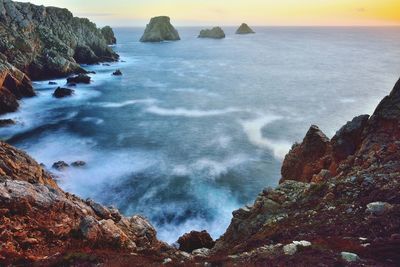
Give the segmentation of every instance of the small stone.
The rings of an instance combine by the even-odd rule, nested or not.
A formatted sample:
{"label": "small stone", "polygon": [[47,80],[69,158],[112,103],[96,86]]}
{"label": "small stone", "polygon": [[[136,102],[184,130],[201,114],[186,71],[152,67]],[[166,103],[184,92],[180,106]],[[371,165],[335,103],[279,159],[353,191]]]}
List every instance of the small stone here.
{"label": "small stone", "polygon": [[170,258],[165,258],[163,261],[163,265],[167,264],[172,262],[172,259]]}
{"label": "small stone", "polygon": [[348,262],[355,262],[361,259],[359,257],[357,254],[348,252],[341,252],[341,255],[342,259]]}
{"label": "small stone", "polygon": [[367,205],[367,209],[366,212],[376,216],[380,216],[387,212],[392,206],[389,203],[385,202],[372,202]]}
{"label": "small stone", "polygon": [[57,83],[53,81],[49,81],[48,84],[51,85],[57,85]]}
{"label": "small stone", "polygon": [[289,244],[284,246],[283,248],[284,254],[289,255],[293,255],[297,252],[298,248],[298,246],[304,247],[308,247],[311,246],[311,242],[302,240],[304,241],[293,241],[293,242]]}

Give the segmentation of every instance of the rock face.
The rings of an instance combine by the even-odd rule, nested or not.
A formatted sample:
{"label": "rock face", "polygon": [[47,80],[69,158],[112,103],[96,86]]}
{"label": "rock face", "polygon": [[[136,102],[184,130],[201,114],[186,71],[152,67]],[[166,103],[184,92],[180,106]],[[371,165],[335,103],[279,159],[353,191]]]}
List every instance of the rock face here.
{"label": "rock face", "polygon": [[238,29],[236,30],[236,34],[252,34],[256,33],[245,23],[242,23]]}
{"label": "rock face", "polygon": [[15,111],[19,108],[18,100],[24,97],[31,97],[35,95],[30,79],[22,72],[8,63],[2,58],[0,52],[0,115],[6,113]]}
{"label": "rock face", "polygon": [[158,17],[154,17],[151,19],[149,24],[147,25],[143,35],[140,40],[142,42],[152,42],[173,41],[180,40],[180,37],[178,31],[174,28],[170,22],[170,18],[166,16],[160,16]]}
{"label": "rock face", "polygon": [[[354,118],[338,131],[331,141],[315,126],[311,127],[302,143],[295,145],[286,158],[282,172],[283,178],[280,185],[275,189],[267,188],[259,195],[253,205],[234,211],[232,221],[227,231],[216,243],[207,262],[230,266],[234,265],[309,266],[323,265],[330,266],[345,264],[349,261],[358,261],[367,266],[387,266],[400,264],[400,258],[397,252],[400,248],[400,240],[398,233],[400,222],[400,156],[398,152],[400,148],[400,80],[389,95],[383,99],[371,117],[365,115]],[[308,247],[294,249],[297,240],[307,240]],[[314,179],[322,175],[325,179]]]}
{"label": "rock face", "polygon": [[206,38],[217,39],[221,39],[225,38],[225,34],[223,30],[219,27],[215,27],[210,30],[211,29],[207,29],[201,30],[199,35],[198,38]]}
{"label": "rock face", "polygon": [[[128,261],[138,262],[131,266],[142,266],[150,259],[144,261],[143,257],[151,255],[153,264],[162,261],[161,252],[175,260],[179,260],[174,249],[156,239],[156,231],[146,219],[140,216],[124,217],[117,211],[103,206],[90,200],[86,201],[62,191],[48,173],[28,155],[0,141],[0,144],[0,265],[5,266],[16,264],[26,266],[38,261],[40,266],[57,266],[64,265],[62,261],[72,252],[77,251],[82,255],[97,255],[102,258],[105,252],[108,258],[104,260],[98,259],[97,262],[111,261],[120,262],[117,258],[125,254],[130,257]],[[79,259],[85,262],[85,258]]]}
{"label": "rock face", "polygon": [[38,6],[28,3],[21,3],[8,0],[0,0],[0,30],[1,34],[0,45],[0,55],[4,58],[11,64],[28,75],[32,79],[41,79],[59,76],[64,76],[76,72],[82,71],[78,63],[93,63],[103,61],[114,61],[119,57],[109,48],[101,30],[97,29],[96,25],[87,19],[73,17],[72,13],[65,9],[50,7]]}
{"label": "rock face", "polygon": [[191,253],[193,251],[197,249],[205,248],[210,249],[215,245],[214,241],[208,233],[207,231],[203,231],[199,232],[195,231],[192,231],[192,232],[185,234],[178,239],[179,249],[183,251]]}
{"label": "rock face", "polygon": [[113,45],[117,43],[117,40],[114,33],[113,29],[109,26],[106,26],[101,29],[102,34],[108,45]]}

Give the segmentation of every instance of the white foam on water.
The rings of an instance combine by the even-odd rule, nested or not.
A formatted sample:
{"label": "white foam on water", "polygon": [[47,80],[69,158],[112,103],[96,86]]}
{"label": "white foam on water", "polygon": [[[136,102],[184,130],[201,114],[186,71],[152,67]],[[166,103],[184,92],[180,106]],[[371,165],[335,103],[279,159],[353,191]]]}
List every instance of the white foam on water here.
{"label": "white foam on water", "polygon": [[132,105],[141,104],[147,104],[149,105],[158,102],[156,99],[149,98],[145,99],[135,99],[119,102],[105,102],[97,103],[95,104],[105,108],[119,108]]}
{"label": "white foam on water", "polygon": [[227,108],[223,109],[207,110],[190,109],[182,108],[171,108],[173,109],[163,108],[155,105],[151,105],[145,110],[149,113],[150,113],[162,116],[171,116],[192,117],[203,117],[216,116],[223,115],[231,113],[239,112],[243,111],[243,110],[235,108]]}
{"label": "white foam on water", "polygon": [[269,115],[267,116],[262,116],[252,120],[244,120],[240,121],[244,131],[248,137],[249,141],[254,145],[260,147],[270,149],[273,153],[274,157],[279,160],[283,160],[285,156],[291,147],[291,143],[287,141],[283,140],[275,140],[264,137],[262,133],[262,129],[269,124],[275,121],[282,119],[282,117],[273,115]]}
{"label": "white foam on water", "polygon": [[203,95],[201,96],[206,95],[210,97],[215,97],[220,96],[220,95],[214,92],[210,92],[210,91],[204,89],[186,88],[174,88],[176,89],[172,89],[172,91],[184,93],[196,94]]}
{"label": "white foam on water", "polygon": [[357,101],[353,98],[343,98],[339,99],[340,102],[344,104],[353,103],[354,103]]}
{"label": "white foam on water", "polygon": [[92,117],[86,117],[81,119],[83,120],[81,121],[85,122],[89,122],[93,123],[97,125],[103,124],[104,122],[104,120],[100,118]]}

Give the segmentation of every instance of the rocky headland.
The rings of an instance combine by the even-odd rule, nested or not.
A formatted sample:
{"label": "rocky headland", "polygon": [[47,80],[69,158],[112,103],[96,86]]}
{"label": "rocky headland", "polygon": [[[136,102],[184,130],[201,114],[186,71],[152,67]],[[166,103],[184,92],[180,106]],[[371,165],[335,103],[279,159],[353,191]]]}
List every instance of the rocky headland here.
{"label": "rocky headland", "polygon": [[225,34],[223,30],[219,27],[215,27],[211,29],[207,29],[201,30],[199,35],[198,38],[206,38],[217,39],[221,39],[225,38]]}
{"label": "rocky headland", "polygon": [[140,40],[142,42],[154,42],[171,41],[175,41],[180,40],[180,37],[178,32],[173,26],[170,21],[170,18],[166,16],[160,16],[156,17],[153,17],[147,25],[143,35]]}
{"label": "rocky headland", "polygon": [[18,109],[18,100],[24,97],[31,97],[35,95],[30,79],[43,79],[57,77],[63,77],[75,73],[86,73],[79,64],[92,64],[105,61],[117,61],[118,55],[107,45],[113,43],[115,37],[111,28],[106,27],[101,30],[93,23],[87,19],[74,17],[67,9],[39,6],[27,3],[14,2],[10,0],[0,0],[0,114],[14,111]]}
{"label": "rocky headland", "polygon": [[256,33],[245,23],[242,23],[238,29],[236,30],[236,34],[252,34]]}

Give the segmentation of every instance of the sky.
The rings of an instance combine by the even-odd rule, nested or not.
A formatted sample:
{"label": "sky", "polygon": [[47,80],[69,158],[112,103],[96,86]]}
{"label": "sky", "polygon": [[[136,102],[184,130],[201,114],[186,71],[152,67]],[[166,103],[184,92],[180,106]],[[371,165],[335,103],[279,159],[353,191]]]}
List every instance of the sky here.
{"label": "sky", "polygon": [[173,24],[177,26],[190,26],[199,25],[203,26],[216,25],[224,26],[231,25],[236,25],[243,22],[256,26],[266,25],[275,26],[303,26],[307,25],[318,26],[367,26],[400,25],[400,0],[223,0],[105,0],[18,0],[22,2],[29,2],[40,5],[63,7],[68,8],[76,16],[89,18],[100,26],[108,25],[113,26],[145,26],[151,17],[162,15],[170,16]]}

